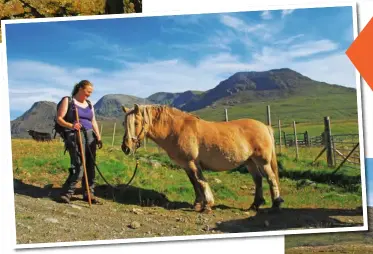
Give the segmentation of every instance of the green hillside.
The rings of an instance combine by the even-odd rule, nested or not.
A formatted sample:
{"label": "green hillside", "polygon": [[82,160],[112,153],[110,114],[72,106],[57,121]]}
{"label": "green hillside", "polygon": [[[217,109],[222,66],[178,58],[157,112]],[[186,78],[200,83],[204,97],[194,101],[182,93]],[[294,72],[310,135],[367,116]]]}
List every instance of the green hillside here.
{"label": "green hillside", "polygon": [[347,92],[343,93],[330,94],[326,93],[322,95],[314,96],[298,96],[285,99],[280,99],[269,101],[262,101],[239,104],[232,106],[221,104],[214,107],[209,107],[193,112],[202,118],[208,120],[219,121],[224,120],[225,115],[224,108],[228,108],[228,114],[229,120],[244,118],[253,118],[262,121],[266,121],[266,109],[267,105],[270,105],[272,123],[277,122],[279,118],[284,123],[291,123],[292,121],[296,121],[296,123],[322,123],[324,116],[329,116],[332,121],[339,120],[353,120],[357,121],[357,100],[356,93]]}
{"label": "green hillside", "polygon": [[[329,116],[331,121],[332,134],[344,134],[349,133],[354,134],[358,134],[357,99],[355,94],[349,92],[344,94],[326,94],[323,96],[301,96],[285,99],[269,101],[245,103],[228,108],[228,114],[229,120],[244,118],[253,118],[261,121],[266,122],[266,107],[270,104],[272,125],[275,129],[275,135],[278,136],[278,119],[281,118],[282,131],[289,133],[293,133],[292,123],[296,120],[297,128],[297,132],[300,133],[307,131],[311,137],[320,135],[324,129],[324,116]],[[220,105],[215,108],[210,107],[193,112],[195,114],[199,116],[203,119],[214,121],[224,121],[225,117],[224,105]],[[100,121],[99,125],[103,124],[103,134],[107,143],[111,144],[114,126],[114,121]],[[123,117],[117,119],[116,125],[115,144],[120,145],[124,129],[122,125]]]}

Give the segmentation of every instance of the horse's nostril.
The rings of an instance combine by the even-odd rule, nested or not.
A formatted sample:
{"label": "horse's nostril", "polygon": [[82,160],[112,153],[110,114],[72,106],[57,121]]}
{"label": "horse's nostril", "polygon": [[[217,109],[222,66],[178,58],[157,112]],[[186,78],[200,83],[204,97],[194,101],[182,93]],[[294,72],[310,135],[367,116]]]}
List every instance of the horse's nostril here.
{"label": "horse's nostril", "polygon": [[131,152],[130,151],[129,147],[128,147],[124,145],[121,146],[123,152],[127,155]]}

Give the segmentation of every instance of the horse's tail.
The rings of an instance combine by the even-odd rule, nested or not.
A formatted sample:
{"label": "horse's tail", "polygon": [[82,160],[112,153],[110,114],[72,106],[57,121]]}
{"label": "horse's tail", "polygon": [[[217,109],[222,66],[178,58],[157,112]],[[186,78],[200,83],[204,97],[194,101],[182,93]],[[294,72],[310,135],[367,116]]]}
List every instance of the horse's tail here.
{"label": "horse's tail", "polygon": [[273,146],[272,147],[272,151],[271,162],[270,162],[272,170],[274,173],[276,177],[276,180],[279,187],[279,172],[278,168],[277,157],[275,147],[275,141],[273,128],[271,126],[267,125],[272,141]]}

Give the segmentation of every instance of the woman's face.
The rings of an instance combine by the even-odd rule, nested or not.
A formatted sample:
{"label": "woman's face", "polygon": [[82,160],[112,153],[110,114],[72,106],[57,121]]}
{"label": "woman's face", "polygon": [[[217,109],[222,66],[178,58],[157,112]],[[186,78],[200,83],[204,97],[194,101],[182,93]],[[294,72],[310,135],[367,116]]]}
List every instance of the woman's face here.
{"label": "woman's face", "polygon": [[80,91],[82,95],[86,98],[90,97],[90,95],[91,95],[93,91],[93,87],[90,85],[85,86],[84,88],[80,88]]}

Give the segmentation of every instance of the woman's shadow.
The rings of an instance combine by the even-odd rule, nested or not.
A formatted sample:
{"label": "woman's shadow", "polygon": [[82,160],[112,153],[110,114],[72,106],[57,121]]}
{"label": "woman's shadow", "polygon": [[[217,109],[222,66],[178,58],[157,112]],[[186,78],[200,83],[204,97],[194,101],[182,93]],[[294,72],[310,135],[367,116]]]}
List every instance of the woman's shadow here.
{"label": "woman's shadow", "polygon": [[[186,202],[181,202],[171,201],[162,193],[152,190],[131,186],[121,185],[117,185],[115,189],[107,185],[98,185],[95,189],[95,196],[102,199],[111,200],[118,203],[129,205],[134,205],[150,207],[156,206],[171,210],[176,209],[188,209],[192,207],[190,203]],[[62,188],[58,187],[55,187],[51,184],[41,187],[26,183],[19,179],[14,179],[14,193],[16,194],[28,196],[34,198],[48,198],[56,202],[61,202],[60,196],[62,192]],[[75,194],[80,195],[82,194],[82,189],[78,188]]]}

